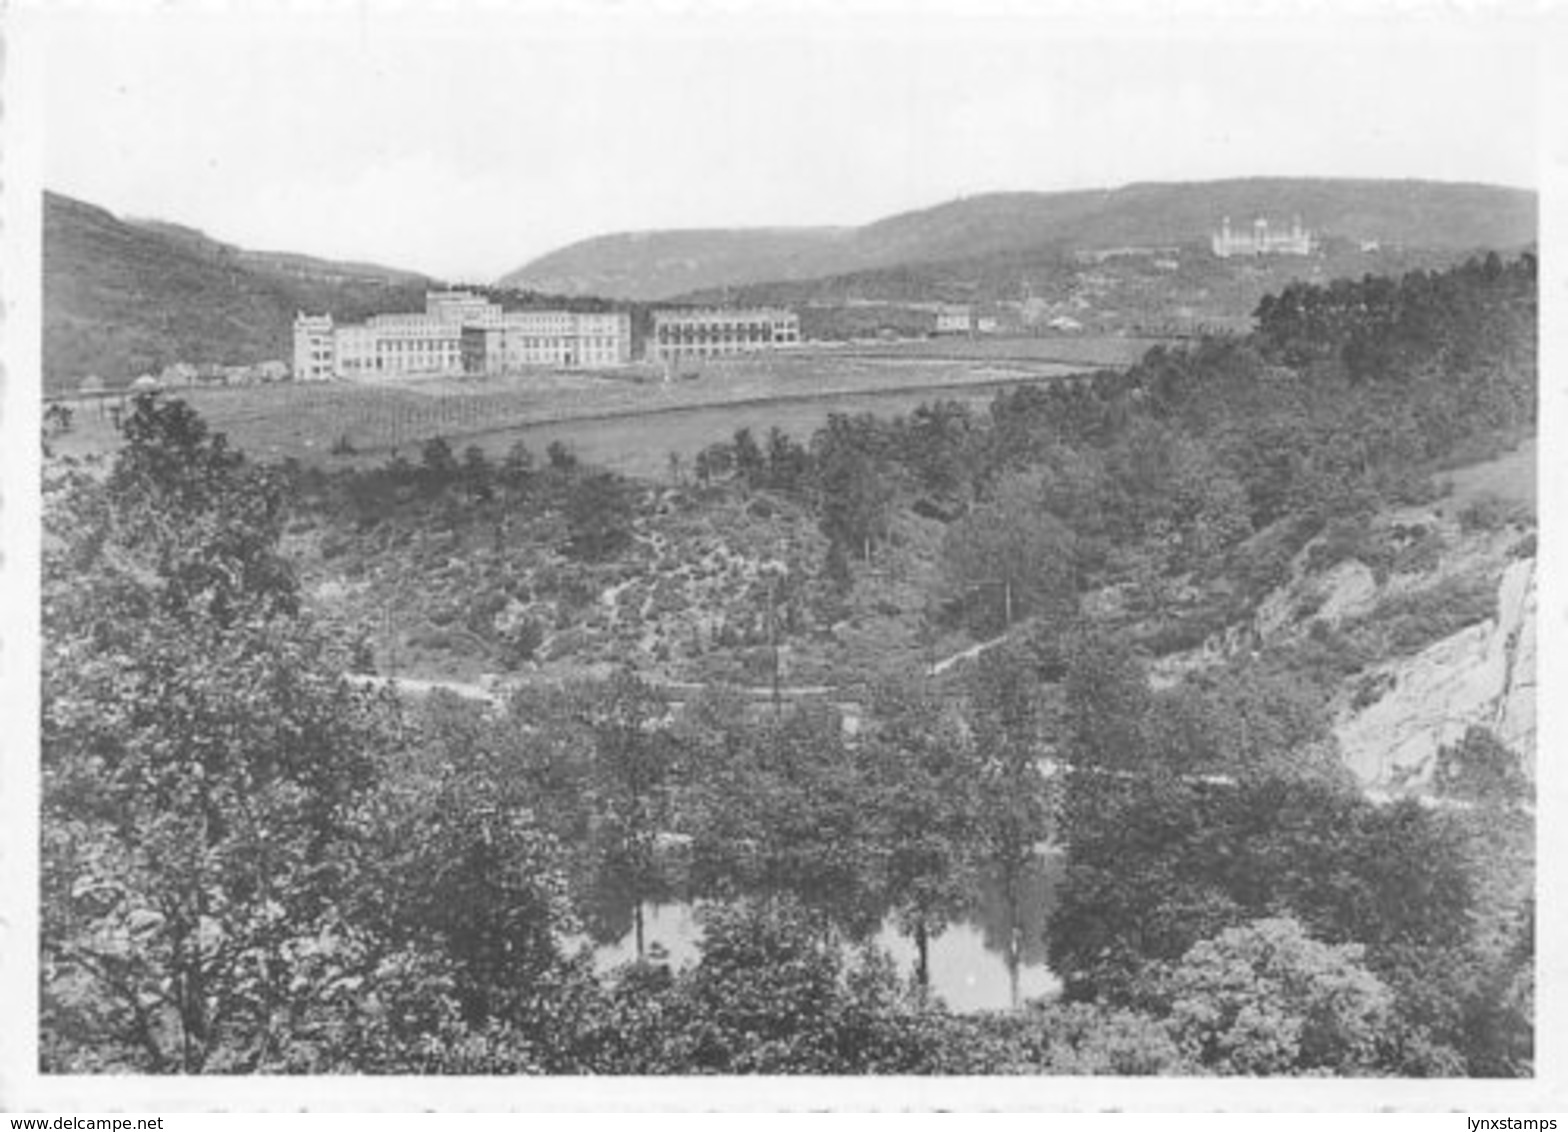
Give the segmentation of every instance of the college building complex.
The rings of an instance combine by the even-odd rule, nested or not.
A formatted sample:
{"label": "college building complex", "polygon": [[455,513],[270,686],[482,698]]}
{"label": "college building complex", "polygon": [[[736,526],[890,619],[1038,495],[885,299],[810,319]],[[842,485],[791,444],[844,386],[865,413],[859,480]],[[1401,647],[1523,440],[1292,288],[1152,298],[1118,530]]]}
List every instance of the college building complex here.
{"label": "college building complex", "polygon": [[652,323],[646,347],[648,361],[674,361],[716,357],[769,350],[800,344],[799,316],[793,312],[775,308],[741,309],[658,309],[652,313]]}
{"label": "college building complex", "polygon": [[294,329],[294,375],[300,381],[385,377],[498,373],[533,367],[570,368],[604,368],[627,364],[631,355],[631,319],[625,312],[507,311],[484,297],[461,291],[427,293],[424,313],[375,315],[362,324],[335,324],[330,315],[298,315]]}
{"label": "college building complex", "polygon": [[1233,229],[1229,217],[1225,217],[1220,229],[1211,235],[1211,248],[1215,256],[1222,258],[1238,256],[1287,255],[1308,256],[1317,248],[1313,234],[1303,228],[1298,217],[1288,231],[1271,232],[1267,219],[1261,218],[1255,219],[1250,229]]}

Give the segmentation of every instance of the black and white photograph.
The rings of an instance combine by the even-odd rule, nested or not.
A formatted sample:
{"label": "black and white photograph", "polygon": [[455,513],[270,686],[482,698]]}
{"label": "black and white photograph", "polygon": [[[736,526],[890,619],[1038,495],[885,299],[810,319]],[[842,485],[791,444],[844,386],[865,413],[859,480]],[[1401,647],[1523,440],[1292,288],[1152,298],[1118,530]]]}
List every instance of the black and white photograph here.
{"label": "black and white photograph", "polygon": [[1540,695],[1537,628],[1565,628],[1542,514],[1562,503],[1551,329],[1568,304],[1548,246],[1568,159],[1552,121],[1565,11],[1552,5],[1194,4],[362,3],[21,3],[4,14],[3,225],[5,496],[4,1056],[0,1108],[84,1112],[158,1103],[242,1109],[558,1107],[998,1109],[1381,1107],[1524,1113],[1568,1109],[1561,1073],[1562,895],[1552,879],[1551,695]]}

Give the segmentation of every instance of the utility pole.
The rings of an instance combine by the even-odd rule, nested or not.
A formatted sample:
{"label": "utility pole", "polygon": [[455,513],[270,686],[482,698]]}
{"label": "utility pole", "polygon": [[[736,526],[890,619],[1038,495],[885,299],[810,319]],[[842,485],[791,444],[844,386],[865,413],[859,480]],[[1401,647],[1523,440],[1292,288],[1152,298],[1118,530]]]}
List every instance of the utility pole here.
{"label": "utility pole", "polygon": [[391,605],[389,601],[383,609],[384,636],[387,642],[389,675],[391,680],[395,682],[397,675],[397,644],[393,629]]}
{"label": "utility pole", "polygon": [[771,670],[772,698],[776,720],[782,714],[780,667],[780,656],[776,628],[776,576],[770,574],[768,585],[767,631],[771,659]]}

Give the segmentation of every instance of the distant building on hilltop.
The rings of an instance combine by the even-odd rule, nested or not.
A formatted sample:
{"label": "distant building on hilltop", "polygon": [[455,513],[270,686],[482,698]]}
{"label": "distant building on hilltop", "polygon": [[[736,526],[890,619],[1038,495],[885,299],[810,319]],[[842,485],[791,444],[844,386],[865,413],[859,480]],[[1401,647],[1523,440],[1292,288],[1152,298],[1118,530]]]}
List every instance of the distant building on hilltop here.
{"label": "distant building on hilltop", "polygon": [[1260,217],[1254,220],[1249,230],[1232,228],[1230,218],[1225,217],[1219,230],[1211,235],[1211,245],[1214,256],[1221,258],[1240,256],[1286,255],[1304,256],[1312,254],[1316,247],[1314,234],[1303,228],[1298,216],[1288,231],[1271,232],[1267,219]]}
{"label": "distant building on hilltop", "polygon": [[299,381],[425,375],[491,374],[534,367],[569,368],[606,368],[630,361],[631,319],[626,312],[506,311],[483,297],[465,291],[429,292],[424,313],[374,315],[362,324],[335,325],[330,316],[298,315],[295,325],[294,375]]}
{"label": "distant building on hilltop", "polygon": [[736,355],[798,345],[800,341],[799,317],[794,311],[775,308],[735,309],[703,308],[654,310],[646,351],[648,361],[668,361]]}

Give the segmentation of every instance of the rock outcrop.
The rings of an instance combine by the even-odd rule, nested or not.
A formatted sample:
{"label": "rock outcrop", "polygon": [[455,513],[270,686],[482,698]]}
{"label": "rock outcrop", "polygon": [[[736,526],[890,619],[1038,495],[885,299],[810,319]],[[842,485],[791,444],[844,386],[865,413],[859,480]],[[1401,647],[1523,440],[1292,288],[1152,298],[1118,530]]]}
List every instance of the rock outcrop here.
{"label": "rock outcrop", "polygon": [[1387,689],[1376,701],[1359,707],[1353,697],[1344,697],[1336,713],[1335,732],[1347,765],[1369,789],[1390,792],[1418,790],[1430,776],[1439,747],[1458,742],[1470,726],[1485,726],[1520,757],[1533,778],[1535,734],[1536,569],[1533,558],[1511,561],[1498,583],[1498,617],[1462,630],[1435,643],[1415,655],[1374,665],[1367,674]]}
{"label": "rock outcrop", "polygon": [[[1533,779],[1535,752],[1536,562],[1524,545],[1534,536],[1516,524],[1469,530],[1457,517],[1427,506],[1385,512],[1367,525],[1352,548],[1326,534],[1312,540],[1293,557],[1286,580],[1261,600],[1250,617],[1212,635],[1202,647],[1166,656],[1150,667],[1154,687],[1169,687],[1194,671],[1221,665],[1240,656],[1287,652],[1315,637],[1319,648],[1345,650],[1356,669],[1330,701],[1333,731],[1345,763],[1369,792],[1385,796],[1424,791],[1442,746],[1457,743],[1471,726],[1484,726],[1518,756]],[[1444,633],[1444,620],[1459,605],[1494,586],[1496,614]],[[1409,639],[1429,629],[1438,634],[1415,645]]]}

